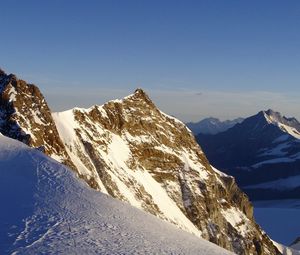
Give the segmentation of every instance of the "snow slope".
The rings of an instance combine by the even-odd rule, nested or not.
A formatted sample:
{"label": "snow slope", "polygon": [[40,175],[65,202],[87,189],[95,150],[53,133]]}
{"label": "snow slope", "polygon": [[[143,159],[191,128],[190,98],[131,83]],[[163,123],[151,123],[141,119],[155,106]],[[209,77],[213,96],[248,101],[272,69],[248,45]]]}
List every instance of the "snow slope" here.
{"label": "snow slope", "polygon": [[22,143],[0,135],[0,199],[2,206],[0,213],[0,254],[230,254],[229,252],[211,243],[179,229],[154,217],[106,195],[91,189],[82,181],[78,180],[69,169],[44,155],[35,149],[31,149]]}

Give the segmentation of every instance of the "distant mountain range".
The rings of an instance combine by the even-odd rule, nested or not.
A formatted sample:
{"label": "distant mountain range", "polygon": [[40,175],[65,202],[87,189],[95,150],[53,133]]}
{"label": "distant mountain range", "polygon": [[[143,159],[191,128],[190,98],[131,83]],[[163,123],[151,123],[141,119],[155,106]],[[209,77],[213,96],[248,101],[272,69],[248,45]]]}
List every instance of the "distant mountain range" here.
{"label": "distant mountain range", "polygon": [[214,135],[200,134],[197,136],[197,140],[206,154],[212,164],[226,173],[234,176],[241,187],[253,200],[266,199],[300,198],[300,123],[294,118],[288,118],[272,110],[267,110],[245,119],[243,122],[237,124],[228,130]]}
{"label": "distant mountain range", "polygon": [[198,135],[199,133],[206,134],[216,134],[225,131],[234,126],[234,125],[243,121],[243,118],[239,118],[232,120],[221,121],[216,118],[210,117],[202,120],[198,122],[192,122],[186,123],[186,124],[190,130],[195,134],[193,135]]}

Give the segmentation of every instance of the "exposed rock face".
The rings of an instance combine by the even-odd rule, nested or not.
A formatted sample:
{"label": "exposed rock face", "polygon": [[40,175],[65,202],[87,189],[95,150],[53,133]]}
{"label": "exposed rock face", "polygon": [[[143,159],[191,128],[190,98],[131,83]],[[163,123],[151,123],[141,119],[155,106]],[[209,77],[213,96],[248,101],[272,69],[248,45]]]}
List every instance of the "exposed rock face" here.
{"label": "exposed rock face", "polygon": [[227,249],[234,251],[239,254],[277,254],[278,252],[270,240],[261,230],[253,219],[253,209],[246,196],[239,190],[233,178],[213,169],[195,140],[193,136],[183,123],[159,111],[145,93],[139,89],[132,95],[120,100],[111,101],[101,106],[95,106],[88,109],[74,109],[69,111],[53,114],[57,127],[71,157],[81,175],[89,175],[88,179],[94,179],[101,191],[106,192],[114,197],[147,211],[188,231],[201,236]]}
{"label": "exposed rock face", "polygon": [[45,152],[52,157],[71,166],[93,188],[109,194],[114,197],[146,211],[176,225],[181,228],[211,241],[227,249],[240,254],[279,254],[279,252],[253,219],[253,209],[245,194],[240,191],[232,177],[226,175],[211,167],[201,149],[190,132],[183,123],[161,112],[143,91],[139,89],[132,95],[120,100],[111,101],[101,106],[95,106],[88,109],[74,109],[69,111],[53,114],[53,119],[43,96],[36,87],[18,79],[14,76],[1,73],[0,80],[1,102],[0,100],[1,117],[0,132],[34,147],[43,147]]}
{"label": "exposed rock face", "polygon": [[43,96],[38,88],[34,85],[25,83],[25,81],[18,79],[14,74],[6,75],[4,71],[0,70],[0,132],[9,137],[19,140],[32,147],[36,147],[43,151],[48,155],[63,163],[75,168],[68,155],[58,133],[49,108]]}

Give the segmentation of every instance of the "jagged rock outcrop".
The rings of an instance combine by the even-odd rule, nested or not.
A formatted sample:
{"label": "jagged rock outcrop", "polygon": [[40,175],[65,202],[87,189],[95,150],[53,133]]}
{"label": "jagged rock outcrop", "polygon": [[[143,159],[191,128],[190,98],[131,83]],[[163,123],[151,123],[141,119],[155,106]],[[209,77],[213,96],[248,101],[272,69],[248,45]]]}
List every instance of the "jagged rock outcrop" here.
{"label": "jagged rock outcrop", "polygon": [[0,133],[23,142],[31,147],[35,147],[43,151],[50,156],[74,169],[75,167],[71,161],[59,136],[49,108],[43,96],[38,88],[32,84],[28,84],[24,81],[19,79],[13,74],[7,75],[4,71],[0,70]]}
{"label": "jagged rock outcrop", "polygon": [[[1,132],[6,135],[22,141],[33,147],[44,147],[47,154],[60,161],[68,162],[90,186],[152,214],[198,236],[202,237],[239,254],[280,254],[269,238],[254,221],[252,206],[249,202],[247,197],[237,186],[233,178],[211,167],[204,154],[191,133],[182,122],[161,112],[141,89],[136,90],[134,94],[119,100],[111,101],[101,106],[94,106],[88,109],[77,108],[64,112],[51,114],[45,100],[35,86],[29,85],[13,76],[2,74],[0,79],[1,97]],[[50,139],[49,134],[54,134],[54,139]]]}
{"label": "jagged rock outcrop", "polygon": [[261,230],[254,220],[252,206],[245,195],[238,188],[233,178],[213,169],[210,165],[191,133],[183,123],[163,113],[156,107],[143,90],[137,89],[135,93],[121,100],[110,101],[102,106],[95,106],[88,109],[82,109],[76,108],[69,111],[53,114],[56,123],[60,134],[63,139],[69,154],[82,175],[99,176],[95,180],[102,191],[149,212],[186,230],[207,239],[239,254],[274,254],[278,252],[270,240]]}

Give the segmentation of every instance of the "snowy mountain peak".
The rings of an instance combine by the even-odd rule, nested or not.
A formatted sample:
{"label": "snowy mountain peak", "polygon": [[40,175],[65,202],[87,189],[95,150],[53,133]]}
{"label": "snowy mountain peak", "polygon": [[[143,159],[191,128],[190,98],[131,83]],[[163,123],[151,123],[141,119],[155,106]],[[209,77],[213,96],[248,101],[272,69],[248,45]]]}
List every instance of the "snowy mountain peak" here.
{"label": "snowy mountain peak", "polygon": [[271,109],[269,109],[265,111],[266,114],[270,116],[280,116],[281,118],[281,114],[280,113],[275,111]]}
{"label": "snowy mountain peak", "polygon": [[150,106],[153,107],[155,107],[154,103],[152,101],[144,90],[140,88],[137,88],[132,95],[130,95],[124,98],[125,101],[127,99],[136,100],[142,101],[146,103]]}
{"label": "snowy mountain peak", "polygon": [[280,122],[284,124],[288,125],[292,127],[298,128],[297,124],[298,125],[300,125],[300,124],[296,118],[292,117],[288,117],[284,116],[279,112],[274,111],[270,109],[266,111],[263,111],[264,115],[269,121],[274,123],[276,122]]}
{"label": "snowy mountain peak", "polygon": [[274,110],[269,109],[263,113],[266,120],[269,124],[272,124],[280,128],[281,130],[298,139],[300,139],[300,124],[297,120],[296,118],[288,118],[284,116],[283,116],[278,112],[272,111]]}
{"label": "snowy mountain peak", "polygon": [[67,150],[79,173],[92,187],[150,213],[198,236],[203,237],[240,254],[255,254],[257,248],[276,253],[272,245],[253,220],[253,209],[247,198],[237,187],[232,177],[221,174],[213,170],[191,133],[182,122],[160,111],[142,90],[138,90],[133,94],[128,96],[121,100],[113,100],[101,106],[94,106],[87,110],[74,109],[70,111],[52,114]]}
{"label": "snowy mountain peak", "polygon": [[269,123],[283,122],[282,121],[286,118],[282,116],[281,113],[274,111],[271,109],[266,110],[268,111],[263,111],[264,116]]}
{"label": "snowy mountain peak", "polygon": [[145,91],[141,88],[137,88],[134,92],[134,94],[136,97],[145,98],[149,100],[149,98]]}
{"label": "snowy mountain peak", "polygon": [[276,254],[277,250],[268,237],[253,220],[253,208],[245,194],[240,191],[232,177],[221,174],[211,167],[203,152],[186,126],[178,120],[160,111],[153,103],[143,90],[139,89],[133,94],[121,100],[113,100],[101,106],[95,106],[85,110],[76,108],[65,112],[51,114],[46,102],[39,90],[23,81],[17,79],[11,84],[6,80],[5,89],[1,94],[0,109],[1,115],[0,130],[3,134],[20,140],[33,147],[43,146],[45,152],[53,158],[70,166],[91,187],[117,198],[173,224],[182,229],[211,241],[227,249],[240,254],[259,254],[261,251],[266,254]]}

